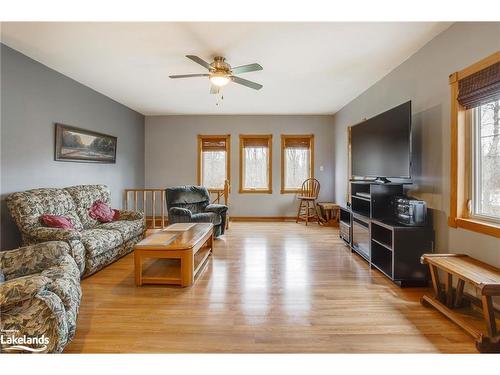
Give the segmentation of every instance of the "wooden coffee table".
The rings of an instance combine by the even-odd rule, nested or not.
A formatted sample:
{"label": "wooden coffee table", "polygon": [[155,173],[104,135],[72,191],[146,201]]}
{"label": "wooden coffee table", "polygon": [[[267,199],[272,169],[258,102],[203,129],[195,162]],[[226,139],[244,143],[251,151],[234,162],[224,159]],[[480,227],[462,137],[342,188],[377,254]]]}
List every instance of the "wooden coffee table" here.
{"label": "wooden coffee table", "polygon": [[[140,286],[144,284],[170,284],[181,285],[182,287],[191,286],[197,273],[201,270],[207,259],[211,254],[213,250],[213,224],[207,223],[191,223],[189,224],[174,224],[164,229],[155,231],[144,239],[135,245],[134,251],[135,269],[135,277],[136,285]],[[164,259],[176,259],[180,261],[180,266],[177,266],[177,276],[166,275],[157,275],[153,276],[143,275],[143,266],[145,258]]]}

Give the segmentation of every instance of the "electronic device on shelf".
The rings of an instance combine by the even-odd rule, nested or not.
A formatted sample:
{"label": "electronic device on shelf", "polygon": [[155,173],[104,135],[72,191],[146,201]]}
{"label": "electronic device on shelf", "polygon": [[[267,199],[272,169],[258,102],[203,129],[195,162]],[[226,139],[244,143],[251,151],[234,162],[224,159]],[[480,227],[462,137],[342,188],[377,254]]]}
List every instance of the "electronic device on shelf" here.
{"label": "electronic device on shelf", "polygon": [[360,197],[370,199],[371,197],[370,193],[366,192],[356,192],[356,194],[355,195]]}
{"label": "electronic device on shelf", "polygon": [[410,226],[425,226],[426,222],[427,211],[426,202],[421,200],[418,200],[403,196],[395,196],[392,200],[392,205],[393,207],[395,220],[399,223]]}

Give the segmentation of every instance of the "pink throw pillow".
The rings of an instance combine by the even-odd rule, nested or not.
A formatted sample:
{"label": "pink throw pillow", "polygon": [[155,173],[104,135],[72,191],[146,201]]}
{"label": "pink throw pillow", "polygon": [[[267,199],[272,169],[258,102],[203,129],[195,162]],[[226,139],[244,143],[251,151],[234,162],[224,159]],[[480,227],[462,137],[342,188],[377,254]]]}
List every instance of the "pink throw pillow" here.
{"label": "pink throw pillow", "polygon": [[68,229],[75,229],[74,225],[70,218],[62,217],[63,216],[50,215],[46,214],[41,216],[41,220],[44,226],[53,228]]}
{"label": "pink throw pillow", "polygon": [[98,201],[94,202],[90,208],[88,212],[90,217],[102,223],[110,222],[114,220],[115,213],[113,209],[109,205],[99,199]]}

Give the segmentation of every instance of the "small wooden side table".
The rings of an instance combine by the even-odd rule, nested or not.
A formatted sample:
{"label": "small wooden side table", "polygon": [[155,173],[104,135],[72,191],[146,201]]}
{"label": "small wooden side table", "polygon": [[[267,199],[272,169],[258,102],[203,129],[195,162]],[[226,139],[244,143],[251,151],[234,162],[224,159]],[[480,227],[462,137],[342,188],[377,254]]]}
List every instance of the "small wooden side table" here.
{"label": "small wooden side table", "polygon": [[339,225],[340,206],[337,204],[329,202],[319,202],[317,204],[320,210],[321,214],[321,223],[326,226],[333,226],[338,227]]}
{"label": "small wooden side table", "polygon": [[[429,266],[435,296],[424,295],[421,300],[422,305],[434,307],[440,312],[462,328],[469,334],[476,339],[476,347],[481,352],[500,353],[500,335],[497,329],[492,301],[492,297],[500,296],[500,269],[487,264],[463,254],[423,254],[420,262]],[[465,282],[475,287],[481,295],[482,307],[487,330],[486,334],[476,328],[456,313],[454,309],[461,307],[463,299]],[[444,280],[444,290],[440,282],[438,271],[444,272],[446,276]],[[456,288],[453,288],[453,276],[457,279]]]}

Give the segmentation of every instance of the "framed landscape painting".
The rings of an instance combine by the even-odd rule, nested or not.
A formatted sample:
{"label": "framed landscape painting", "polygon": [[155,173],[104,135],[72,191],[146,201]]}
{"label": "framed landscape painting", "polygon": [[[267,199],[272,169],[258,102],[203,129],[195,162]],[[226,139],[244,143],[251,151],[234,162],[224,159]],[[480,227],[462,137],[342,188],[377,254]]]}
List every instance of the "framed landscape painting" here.
{"label": "framed landscape painting", "polygon": [[116,163],[117,138],[113,136],[91,131],[62,124],[56,123],[55,142],[55,161],[62,161],[85,162],[96,163]]}

